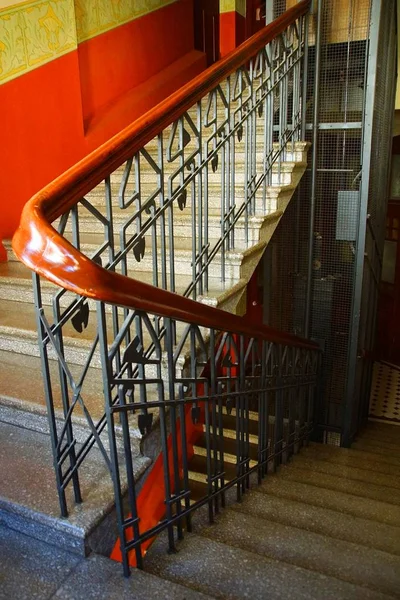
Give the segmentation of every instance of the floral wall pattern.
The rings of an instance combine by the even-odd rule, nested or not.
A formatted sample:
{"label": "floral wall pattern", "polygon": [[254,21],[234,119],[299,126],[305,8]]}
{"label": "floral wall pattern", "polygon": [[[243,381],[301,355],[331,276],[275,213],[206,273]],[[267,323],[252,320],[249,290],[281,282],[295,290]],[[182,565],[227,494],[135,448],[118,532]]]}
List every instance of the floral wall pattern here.
{"label": "floral wall pattern", "polygon": [[36,0],[0,9],[0,84],[4,83],[76,49],[79,43],[173,3],[178,0]]}
{"label": "floral wall pattern", "polygon": [[75,0],[75,5],[77,29],[77,37],[79,43],[90,38],[161,8],[176,1],[177,0]]}
{"label": "floral wall pattern", "polygon": [[77,46],[73,0],[43,0],[16,5],[0,11],[0,83],[10,80],[75,49]]}

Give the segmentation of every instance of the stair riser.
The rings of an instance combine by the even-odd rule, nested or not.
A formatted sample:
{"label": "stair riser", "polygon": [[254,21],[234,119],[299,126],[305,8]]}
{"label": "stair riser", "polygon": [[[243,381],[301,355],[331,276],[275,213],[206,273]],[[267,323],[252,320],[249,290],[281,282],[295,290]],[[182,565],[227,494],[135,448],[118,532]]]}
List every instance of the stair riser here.
{"label": "stair riser", "polygon": [[[139,272],[144,272],[153,271],[153,257],[150,250],[145,253],[140,263],[130,254],[127,261],[129,274],[134,278],[139,276]],[[223,272],[226,281],[230,282],[232,285],[239,280],[240,276],[242,259],[226,256],[225,265]],[[191,272],[192,253],[175,250],[174,271],[176,275],[185,275]],[[222,277],[222,266],[220,253],[218,253],[209,266],[208,271],[209,276],[213,278],[218,278]],[[160,276],[162,271],[160,266],[161,254],[158,252],[158,272]],[[171,270],[168,256],[167,255],[166,273],[170,274]]]}
{"label": "stair riser", "polygon": [[[187,238],[187,248],[189,249],[192,237],[192,227],[191,216],[188,214],[186,219],[179,215],[174,220],[174,235],[183,238]],[[81,223],[81,249],[85,250],[85,233],[94,236],[99,236],[98,246],[104,239],[103,232],[100,224],[96,221],[85,221]],[[246,230],[243,217],[236,223],[234,231],[235,249],[244,249],[246,241]],[[214,240],[220,238],[222,233],[220,220],[212,217],[208,219],[208,238]],[[251,221],[252,216],[249,216],[247,231],[248,233],[248,242],[251,244],[257,244],[258,240],[261,223],[257,225],[253,225]],[[147,248],[150,248],[152,243],[152,233],[150,229],[145,235]],[[119,249],[119,239],[116,235],[115,244],[115,248]],[[169,240],[168,231],[166,231],[166,246],[169,247]],[[160,236],[158,227],[157,240],[158,245],[160,245]],[[265,214],[265,211],[258,210],[256,214]],[[66,233],[66,238],[71,238],[71,233]],[[195,227],[198,231],[198,222]],[[203,229],[203,237],[204,235],[204,227]]]}
{"label": "stair riser", "polygon": [[[291,180],[291,173],[297,168],[295,163],[291,162],[276,164],[273,165],[271,174],[272,180],[272,185],[282,184],[281,185],[289,184]],[[155,174],[144,172],[141,177],[141,192],[149,194],[156,191],[159,185]],[[236,185],[242,185],[246,182],[244,164],[242,168],[235,162],[235,181]],[[217,189],[221,184],[221,173],[217,172],[208,174],[208,186],[214,185]],[[113,194],[118,196],[121,182],[119,175],[111,176],[111,182]],[[259,174],[264,171],[263,156],[258,156],[255,164],[256,172]],[[130,193],[134,192],[134,187],[128,186],[124,194],[128,198]],[[170,196],[168,188],[166,186],[165,191],[166,196]],[[173,190],[178,189],[175,183]],[[90,193],[86,196],[90,200]],[[225,177],[225,181],[228,181],[228,177]],[[167,172],[164,176],[168,176]]]}
{"label": "stair riser", "polygon": [[[0,350],[33,357],[40,358],[39,348],[35,337],[31,333],[24,338],[17,338],[0,333]],[[64,356],[67,364],[72,365],[85,366],[88,356],[88,350],[77,345],[72,347],[65,343],[64,346]],[[161,362],[161,376],[163,381],[169,381],[169,368],[166,355],[163,355]],[[185,366],[185,352],[183,352],[182,358],[178,359],[176,377],[183,377],[186,375]],[[99,369],[99,377],[101,377],[101,358],[99,352],[95,352],[90,365],[91,369]],[[157,377],[157,365],[146,365],[146,377],[150,379]],[[48,357],[50,361],[57,361],[57,355],[53,348],[49,347],[48,352]]]}
{"label": "stair riser", "polygon": [[[221,181],[216,182],[209,182],[207,202],[210,211],[218,212],[221,207]],[[276,202],[281,192],[282,185],[267,185],[264,192],[262,185],[257,193],[257,200],[262,200],[264,193],[267,207]],[[124,221],[132,215],[136,209],[135,203],[125,209],[120,207],[117,199],[119,194],[116,192],[113,198],[113,210],[114,218]],[[88,198],[93,206],[103,212],[105,204],[104,194],[99,194],[92,193]],[[235,188],[235,203],[238,207],[243,204],[245,196],[243,181],[242,184],[236,183]],[[145,184],[141,187],[142,197],[142,204],[146,201],[154,191],[153,186]],[[86,220],[91,220],[98,221],[89,212],[82,210],[81,215],[82,224]],[[191,193],[189,190],[187,200],[187,208],[191,207]],[[176,203],[174,209],[174,216],[180,212]],[[168,210],[165,217],[168,218]],[[158,197],[155,201],[158,202]],[[68,231],[68,225],[66,230]]]}

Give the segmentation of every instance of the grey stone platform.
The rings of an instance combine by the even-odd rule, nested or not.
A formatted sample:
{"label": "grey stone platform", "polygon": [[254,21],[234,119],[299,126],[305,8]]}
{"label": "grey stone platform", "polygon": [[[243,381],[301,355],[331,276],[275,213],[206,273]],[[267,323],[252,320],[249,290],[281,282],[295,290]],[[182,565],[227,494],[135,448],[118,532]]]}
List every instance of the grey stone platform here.
{"label": "grey stone platform", "polygon": [[166,581],[148,573],[136,570],[129,579],[123,579],[121,565],[101,556],[93,554],[86,559],[65,551],[27,537],[0,525],[0,600],[47,600],[51,599],[70,600],[153,600],[157,598],[164,600],[206,600],[210,597],[180,585]]}
{"label": "grey stone platform", "polygon": [[[209,525],[207,508],[203,507],[193,515],[193,534],[185,533],[184,540],[177,542],[177,554],[167,554],[167,532],[161,534],[146,554],[143,573],[133,569],[129,580],[123,578],[121,565],[93,552],[85,559],[81,550],[90,551],[89,543],[82,541],[82,532],[91,527],[82,509],[75,511],[70,529],[53,515],[57,507],[54,492],[42,488],[52,472],[50,456],[43,451],[42,445],[48,443],[44,434],[24,431],[14,425],[4,424],[0,428],[1,439],[0,468],[5,474],[6,488],[22,510],[28,511],[24,524],[26,533],[34,537],[36,530],[25,527],[34,507],[36,516],[50,502],[45,517],[48,533],[53,525],[54,531],[47,539],[54,545],[58,539],[58,547],[33,539],[4,526],[7,506],[2,505],[3,524],[0,528],[0,599],[36,599],[60,598],[64,600],[131,599],[200,600],[204,598],[290,600],[385,600],[400,598],[400,509],[395,474],[398,467],[384,457],[368,462],[369,454],[382,457],[375,437],[365,450],[367,460],[361,459],[362,452],[312,445],[279,470],[278,474],[268,475],[261,485],[253,484],[240,503],[235,502],[235,488],[226,493],[227,506],[216,518],[215,524]],[[99,505],[106,506],[107,493],[90,486],[88,478],[83,487],[93,524],[105,519]],[[88,475],[101,482],[104,468],[94,453]],[[75,546],[69,542],[73,552],[65,550],[67,534],[81,541]],[[30,460],[21,461],[15,448],[26,447]],[[137,470],[145,468],[145,459],[138,459]],[[21,485],[26,467],[29,473],[25,486]],[[386,473],[380,471],[379,466],[390,467]]]}
{"label": "grey stone platform", "polygon": [[[93,550],[106,553],[118,537],[113,516],[114,504],[114,493],[110,475],[100,451],[93,447],[81,468],[81,489],[84,502],[80,505],[73,505],[71,489],[67,489],[72,509],[68,519],[61,518],[56,490],[49,435],[45,433],[27,430],[12,424],[0,422],[0,522],[10,528],[63,549],[83,555]],[[137,456],[134,461],[135,475],[138,479],[152,461],[141,456]]]}
{"label": "grey stone platform", "polygon": [[[400,513],[397,459],[381,452],[387,445],[385,429],[378,436],[372,427],[373,439],[363,438],[364,450],[348,450],[312,444],[275,473],[268,475],[261,485],[252,484],[240,503],[234,502],[234,488],[227,493],[227,508],[217,515],[214,524],[209,524],[207,510],[203,508],[193,515],[193,534],[185,534],[184,540],[177,542],[177,554],[167,555],[167,537],[161,534],[146,556],[145,568],[156,575],[176,583],[184,583],[203,593],[231,600],[254,598],[277,600],[338,600],[400,598]],[[391,431],[394,440],[400,431]]]}

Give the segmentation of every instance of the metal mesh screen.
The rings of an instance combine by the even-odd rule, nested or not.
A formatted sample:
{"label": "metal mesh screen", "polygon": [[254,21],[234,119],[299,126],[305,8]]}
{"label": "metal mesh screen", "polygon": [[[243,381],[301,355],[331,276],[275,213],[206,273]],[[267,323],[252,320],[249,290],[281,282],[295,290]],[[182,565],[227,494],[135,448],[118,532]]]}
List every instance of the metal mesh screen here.
{"label": "metal mesh screen", "polygon": [[[316,185],[316,209],[313,248],[313,275],[311,301],[311,336],[320,342],[324,350],[318,421],[322,432],[321,441],[339,444],[346,417],[350,417],[353,430],[358,428],[361,409],[360,400],[367,398],[370,381],[367,361],[358,360],[360,368],[356,367],[357,356],[367,355],[372,349],[387,197],[386,192],[393,107],[393,85],[395,74],[396,37],[393,1],[381,3],[382,16],[378,32],[374,23],[370,28],[372,0],[350,0],[341,4],[340,14],[335,3],[323,2],[321,51],[320,98]],[[270,258],[272,290],[270,294],[269,322],[273,325],[303,335],[304,327],[311,186],[311,151],[308,169],[301,182],[299,194],[283,218],[275,236]],[[362,172],[365,125],[365,89],[374,66],[377,66],[375,89],[376,96],[373,120],[373,140],[370,173]],[[307,140],[312,140],[313,91],[315,71],[315,47],[311,45],[309,59],[309,100]],[[366,185],[370,182],[368,211],[370,215],[368,226],[360,220],[362,201],[362,185]],[[364,272],[359,325],[354,318],[356,308],[355,287],[357,275]],[[365,244],[366,260],[364,265],[357,260],[359,244],[364,245],[363,227],[366,234]],[[371,34],[379,37],[379,50],[371,55]],[[291,5],[290,1],[284,2],[276,1],[274,6],[276,13]],[[310,42],[315,43],[315,23],[311,23]],[[354,336],[359,336],[358,348],[351,344]],[[349,391],[351,369],[356,373]],[[351,410],[346,414],[346,404],[350,401]]]}
{"label": "metal mesh screen", "polygon": [[380,23],[375,33],[377,37],[375,97],[373,109],[371,159],[368,194],[365,200],[368,204],[368,213],[365,237],[365,248],[363,264],[358,267],[363,270],[363,282],[360,303],[360,322],[358,334],[358,354],[355,371],[356,375],[354,389],[348,391],[352,404],[350,437],[356,433],[363,419],[367,418],[368,412],[369,392],[372,375],[372,353],[374,345],[376,316],[384,240],[390,166],[391,142],[394,108],[394,98],[397,48],[395,22],[395,3],[390,1],[382,3]]}
{"label": "metal mesh screen", "polygon": [[351,1],[344,7],[340,21],[333,21],[333,4],[325,2],[322,19],[319,130],[318,142],[316,190],[316,204],[314,254],[314,272],[311,326],[312,335],[322,341],[325,352],[322,391],[324,400],[319,417],[320,425],[327,429],[340,430],[343,424],[346,389],[349,340],[351,331],[351,315],[358,222],[361,151],[363,102],[366,73],[366,40],[359,39],[359,30],[368,30],[369,14],[369,2],[358,3],[357,15],[355,19],[355,0]]}
{"label": "metal mesh screen", "polygon": [[274,7],[273,5],[274,20],[275,19],[277,18],[286,11],[286,0],[273,0]]}

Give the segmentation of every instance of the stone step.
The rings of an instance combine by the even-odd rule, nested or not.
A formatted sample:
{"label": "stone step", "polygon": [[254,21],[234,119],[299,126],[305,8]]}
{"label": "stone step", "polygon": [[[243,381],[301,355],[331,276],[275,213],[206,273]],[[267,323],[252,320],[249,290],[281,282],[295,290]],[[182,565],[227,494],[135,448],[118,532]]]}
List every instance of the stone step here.
{"label": "stone step", "polygon": [[304,452],[299,455],[295,456],[291,464],[292,468],[308,469],[316,472],[341,477],[351,481],[359,481],[392,488],[400,489],[400,479],[396,476],[383,473],[378,471],[344,465],[322,460],[318,460],[307,458]]}
{"label": "stone step", "polygon": [[385,599],[387,595],[302,568],[293,566],[270,558],[194,534],[187,534],[184,540],[179,542],[177,554],[167,555],[165,536],[161,536],[150,549],[146,557],[145,570],[172,582],[188,585],[201,592],[220,598],[228,598],[232,600],[247,598],[267,598],[271,600],[290,598],[313,600],[368,599]]}
{"label": "stone step", "polygon": [[[266,207],[268,211],[276,209],[278,199],[283,196],[288,194],[292,194],[295,188],[294,183],[287,183],[289,184],[261,185],[255,196],[255,202],[256,214],[264,212],[264,208],[263,199],[265,198]],[[207,203],[210,214],[218,214],[221,210],[221,181],[209,180],[208,185],[208,190]],[[115,183],[112,186],[112,208],[114,217],[126,215],[131,216],[135,209],[133,205],[122,209],[119,204],[119,184]],[[242,205],[245,200],[245,189],[244,182],[239,183],[235,179],[235,184],[229,188],[229,196],[231,203],[238,207]],[[86,196],[92,205],[103,212],[105,208],[105,194],[104,187],[101,186],[96,188]],[[153,196],[157,188],[150,182],[143,182],[141,189],[141,197],[143,205]],[[80,216],[89,216],[90,213],[82,205],[78,208]],[[188,190],[186,207],[192,206],[192,193]],[[174,218],[180,210],[177,205],[173,210]],[[134,194],[134,188],[130,189],[130,194]],[[155,197],[156,204],[160,201],[158,197]],[[166,220],[170,216],[167,211]]]}
{"label": "stone step", "polygon": [[[292,174],[296,171],[303,171],[307,166],[307,159],[303,157],[305,159],[300,161],[286,160],[279,163],[274,163],[271,168],[269,178],[266,182],[269,185],[274,186],[287,185],[292,183]],[[143,201],[143,194],[148,194],[149,196],[154,192],[159,189],[159,181],[157,173],[151,169],[146,168],[141,170],[140,179],[140,188]],[[247,175],[245,171],[244,154],[238,154],[235,160],[235,185],[240,185],[243,187],[247,180]],[[164,164],[164,175],[165,193],[169,198],[177,188],[176,182],[173,183],[172,192],[166,184],[169,178],[173,176],[177,168],[177,164]],[[118,170],[110,175],[110,179],[112,195],[114,196],[119,195],[122,178],[121,170]],[[209,168],[208,175],[209,186],[216,187],[221,186],[222,174],[221,167],[218,167],[217,171],[213,172]],[[259,179],[264,171],[264,157],[262,152],[257,152],[255,158],[253,165]],[[125,188],[124,196],[128,199],[132,194],[135,189],[133,176],[131,172],[130,178]],[[87,195],[88,200],[93,195],[99,194],[104,195],[104,185],[101,184]]]}
{"label": "stone step", "polygon": [[389,503],[395,505],[400,505],[400,490],[370,481],[366,482],[353,480],[328,473],[323,473],[310,469],[300,461],[294,469],[291,464],[283,467],[280,476],[285,480],[302,483],[330,490],[343,492],[355,496]]}
{"label": "stone step", "polygon": [[[42,433],[49,434],[49,429],[40,359],[30,356],[8,352],[0,351],[0,421],[23,428]],[[101,372],[97,369],[89,369],[82,387],[81,396],[86,407],[95,423],[104,416],[105,405]],[[72,416],[75,437],[81,444],[85,441],[90,432],[88,424],[80,403],[75,404]],[[52,389],[55,414],[57,426],[60,432],[64,422],[63,403],[59,385],[53,385]],[[138,425],[138,413],[129,414],[130,435],[133,446],[139,453],[139,443],[142,438]],[[58,365],[50,360],[49,367],[53,382],[58,380]],[[148,385],[148,401],[157,398],[155,386]],[[82,369],[75,371],[72,364],[71,370],[77,382]],[[158,417],[158,409],[149,406],[149,412],[153,413],[155,421]],[[116,426],[117,433],[121,430],[118,422]],[[106,439],[102,442],[107,443]]]}
{"label": "stone step", "polygon": [[[34,300],[31,272],[23,264],[16,261],[11,260],[6,263],[0,263],[0,300],[8,301],[11,297],[14,302],[25,302],[32,305]],[[210,277],[208,281],[208,290],[203,296],[199,296],[199,301],[212,302],[216,305],[223,304],[223,299],[229,297],[230,293],[235,293],[234,286],[234,281],[230,281],[228,277],[224,283],[220,277]],[[55,295],[60,289],[42,277],[41,281],[42,297],[42,305],[51,306]],[[181,275],[177,274],[175,277],[175,285],[176,293],[183,294],[190,284],[192,280],[191,275]],[[154,276],[151,271],[142,271],[140,274],[140,281],[153,286]],[[60,304],[63,308],[67,307],[76,296],[70,293],[66,293],[61,299]],[[95,311],[95,302],[89,301],[90,308]],[[105,310],[112,310],[109,306]],[[243,282],[243,286],[247,282]]]}
{"label": "stone step", "polygon": [[[235,249],[245,249],[251,245],[258,243],[260,236],[260,231],[266,224],[273,223],[277,225],[283,213],[280,209],[268,213],[260,210],[258,216],[241,217],[237,220],[234,230]],[[193,236],[192,212],[189,206],[182,211],[177,212],[174,216],[173,224],[174,230],[174,250],[192,250],[191,243]],[[92,216],[88,215],[80,219],[80,238],[82,252],[88,246],[100,247],[104,242],[104,227],[102,223]],[[221,237],[221,208],[217,214],[209,214],[207,221],[207,234],[210,247],[214,247]],[[118,233],[126,221],[127,215],[118,215],[114,220],[114,247],[117,252],[120,248],[120,237]],[[146,242],[146,252],[152,252],[152,240],[154,236],[154,229],[150,228],[144,235]],[[170,240],[168,222],[166,222],[164,231],[166,248],[169,252]],[[156,238],[158,249],[161,245],[160,224],[158,222]],[[71,227],[67,227],[64,236],[72,242]],[[195,221],[196,235],[199,227],[197,215]],[[205,231],[203,223],[201,231],[204,241]],[[226,224],[224,224],[224,233],[226,228]]]}
{"label": "stone step", "polygon": [[390,455],[393,451],[393,454],[398,454],[400,451],[400,434],[398,442],[384,439],[381,439],[381,437],[376,437],[369,435],[363,434],[365,435],[358,435],[356,441],[361,442],[366,445],[380,447],[386,450]]}
{"label": "stone step", "polygon": [[[232,457],[234,457],[236,463],[236,451],[237,441],[236,430],[227,430],[224,427],[222,445],[219,436],[215,444],[213,434],[213,428],[210,426],[210,447],[213,451],[215,447],[219,450],[223,447],[225,461],[229,455],[229,461],[232,462]],[[258,437],[250,434],[249,437],[249,455],[252,460],[257,460],[258,456]],[[207,440],[205,432],[196,442],[195,453],[199,454],[203,454],[207,447]],[[204,431],[206,428],[204,425]],[[218,431],[215,433],[218,435]]]}
{"label": "stone step", "polygon": [[399,461],[395,458],[353,449],[337,448],[339,447],[311,443],[309,447],[305,450],[305,456],[319,460],[326,460],[338,464],[376,471],[389,475],[400,476],[400,466]]}
{"label": "stone step", "polygon": [[[229,447],[224,451],[224,463],[228,463],[232,465],[236,465],[236,456],[234,447],[230,448],[228,444],[224,444]],[[199,444],[193,445],[195,457],[200,457],[205,460],[207,456],[207,451],[206,446],[199,442]],[[255,452],[252,452],[253,448],[250,448],[250,459],[249,464],[250,468],[256,465],[257,457]],[[211,459],[213,462],[213,453]],[[188,466],[191,468],[191,465]],[[211,443],[211,447],[213,446]]]}
{"label": "stone step", "polygon": [[257,486],[252,493],[245,494],[241,502],[232,504],[230,508],[236,511],[243,512],[270,521],[298,528],[300,538],[304,531],[314,532],[326,537],[361,545],[400,557],[400,539],[398,527],[352,515],[330,508],[322,507],[309,503],[307,496],[299,496],[293,499],[275,495],[262,493]]}
{"label": "stone step", "polygon": [[367,427],[364,431],[369,435],[379,436],[383,440],[399,442],[400,430],[400,424],[392,424],[379,422],[369,420]]}
{"label": "stone step", "polygon": [[360,517],[393,526],[400,527],[400,511],[397,505],[390,504],[386,502],[368,498],[357,496],[347,493],[289,479],[281,474],[285,469],[283,467],[279,475],[272,475],[264,482],[259,487],[260,492],[267,494],[272,494],[281,498],[293,500],[301,499],[302,501],[314,506],[335,510],[340,513],[346,513],[355,517]]}
{"label": "stone step", "polygon": [[400,557],[379,550],[371,549],[361,545],[347,542],[309,531],[300,531],[294,527],[271,521],[249,513],[229,509],[217,515],[215,525],[201,527],[200,534],[204,537],[269,558],[288,563],[298,568],[302,568],[373,590],[395,596],[400,588]]}
{"label": "stone step", "polygon": [[[245,243],[242,244],[243,248],[235,248],[226,250],[223,263],[221,247],[217,252],[208,266],[208,273],[212,280],[224,277],[233,285],[241,278],[241,270],[242,264],[247,257],[259,251],[259,241],[257,244]],[[192,271],[193,254],[190,242],[191,238],[187,235],[186,240],[186,248],[175,248],[173,257],[174,271],[175,275],[191,277]],[[147,245],[143,256],[139,262],[135,257],[132,252],[128,254],[127,261],[128,275],[133,278],[139,278],[142,272],[153,272],[154,258],[149,239],[149,244]],[[98,251],[101,243],[82,243],[81,250],[86,256],[91,257]],[[157,249],[157,272],[161,278],[162,268],[161,264],[162,256],[160,248]],[[170,253],[167,252],[165,268],[167,274],[171,273],[170,257]],[[218,240],[209,240],[211,252],[216,245]]]}
{"label": "stone step", "polygon": [[[114,506],[114,493],[110,474],[103,457],[98,449],[94,446],[85,460],[85,467],[80,470],[81,489],[84,502],[80,505],[74,505],[71,484],[66,489],[71,508],[69,518],[61,518],[56,489],[50,438],[47,434],[27,430],[10,424],[0,423],[0,436],[2,441],[0,449],[0,468],[2,475],[0,498],[0,521],[8,527],[31,537],[77,554],[85,555],[91,550],[107,552],[115,541],[116,533]],[[133,467],[135,476],[138,480],[150,464],[150,460],[138,454],[134,456]]]}
{"label": "stone step", "polygon": [[400,465],[400,447],[390,443],[380,442],[382,441],[372,443],[368,440],[360,438],[351,444],[353,449],[362,451],[367,452],[370,454],[375,454],[392,457],[398,460]]}
{"label": "stone step", "polygon": [[3,599],[21,598],[41,600],[56,598],[63,600],[92,600],[103,598],[110,600],[132,599],[151,600],[158,598],[165,600],[211,600],[210,597],[183,586],[175,584],[145,572],[137,570],[128,580],[122,577],[121,565],[103,556],[92,554],[88,559],[22,535],[0,524],[0,552],[2,559],[0,565],[0,577],[2,584],[1,595]]}
{"label": "stone step", "polygon": [[[229,250],[225,253],[225,263],[226,267],[223,272],[225,280],[222,284],[225,288],[229,285],[233,286],[241,277],[240,267],[245,258],[259,251],[258,244],[243,243],[242,248]],[[183,242],[185,247],[175,248],[174,257],[175,276],[177,280],[177,293],[181,292],[178,286],[181,282],[183,292],[192,280],[192,249],[190,243],[190,237],[186,236]],[[153,285],[153,257],[150,241],[142,259],[138,262],[131,251],[128,255],[128,275],[134,278],[139,276],[142,281],[142,273],[145,273],[149,283]],[[221,286],[221,251],[218,251],[208,268],[211,295],[213,286],[217,288]],[[81,243],[81,251],[89,257],[93,256],[98,250],[100,245],[100,238],[91,239],[88,235],[90,243]],[[162,253],[158,249],[158,271],[161,276],[160,262]],[[167,256],[166,272],[170,273],[169,257]],[[210,240],[210,249],[212,249],[217,240]],[[3,268],[4,278],[7,283],[7,269]],[[272,217],[272,221],[281,217],[280,213]],[[15,282],[16,282],[22,278],[18,277]]]}
{"label": "stone step", "polygon": [[[40,356],[36,326],[35,308],[31,305],[26,303],[15,303],[10,301],[2,300],[0,304],[0,350],[39,358]],[[88,326],[81,332],[75,330],[70,320],[63,325],[63,333],[64,355],[73,375],[79,380],[80,367],[85,365],[96,337],[97,331],[96,315],[93,309],[89,314]],[[95,371],[101,368],[101,360],[98,345],[94,352],[89,366],[93,371],[93,379],[101,376]],[[187,327],[184,322],[177,322],[176,328],[178,344]],[[147,329],[143,329],[143,347],[148,349],[153,341]],[[186,354],[190,345],[190,340],[186,340],[179,363],[183,366]],[[48,345],[48,358],[53,361],[57,361],[57,354],[53,346]],[[147,377],[154,377],[156,372],[155,367],[148,364],[145,368]],[[107,324],[109,331],[109,340],[114,340],[111,317]],[[53,322],[49,310],[47,316],[50,326]],[[162,368],[167,370],[167,364],[162,361]],[[23,315],[23,320],[21,320],[21,311]],[[136,331],[132,328],[132,334]]]}

